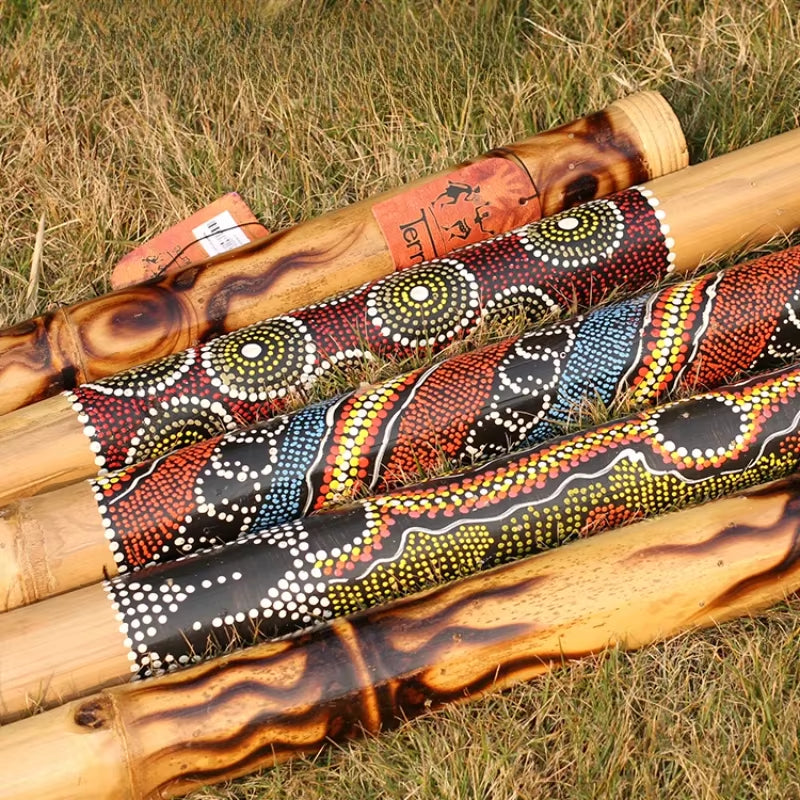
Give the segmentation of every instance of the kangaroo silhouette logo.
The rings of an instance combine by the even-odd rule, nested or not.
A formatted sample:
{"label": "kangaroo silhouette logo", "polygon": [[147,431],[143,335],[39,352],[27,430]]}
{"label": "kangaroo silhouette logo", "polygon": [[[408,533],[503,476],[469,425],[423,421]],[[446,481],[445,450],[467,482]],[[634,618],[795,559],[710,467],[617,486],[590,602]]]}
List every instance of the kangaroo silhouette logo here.
{"label": "kangaroo silhouette logo", "polygon": [[384,234],[398,268],[405,268],[448,253],[453,250],[487,239],[539,217],[538,193],[528,174],[516,164],[503,158],[488,158],[465,166],[456,171],[411,189],[407,192],[375,206],[373,212]]}
{"label": "kangaroo silhouette logo", "polygon": [[495,235],[496,231],[488,226],[487,222],[491,216],[491,205],[489,201],[482,202],[480,185],[473,186],[465,183],[455,182],[451,180],[445,190],[437,196],[430,206],[434,218],[448,241],[459,240],[466,241],[477,225],[483,237]]}

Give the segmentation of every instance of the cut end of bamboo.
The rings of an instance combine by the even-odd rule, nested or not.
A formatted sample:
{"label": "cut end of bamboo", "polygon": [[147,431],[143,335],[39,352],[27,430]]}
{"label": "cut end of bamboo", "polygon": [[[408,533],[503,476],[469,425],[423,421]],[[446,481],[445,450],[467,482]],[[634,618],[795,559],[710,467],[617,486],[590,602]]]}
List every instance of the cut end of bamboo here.
{"label": "cut end of bamboo", "polygon": [[625,114],[634,126],[641,140],[643,155],[651,175],[665,175],[687,167],[689,162],[688,147],[680,123],[671,106],[660,93],[653,91],[646,91],[633,94],[616,101],[610,106]]}

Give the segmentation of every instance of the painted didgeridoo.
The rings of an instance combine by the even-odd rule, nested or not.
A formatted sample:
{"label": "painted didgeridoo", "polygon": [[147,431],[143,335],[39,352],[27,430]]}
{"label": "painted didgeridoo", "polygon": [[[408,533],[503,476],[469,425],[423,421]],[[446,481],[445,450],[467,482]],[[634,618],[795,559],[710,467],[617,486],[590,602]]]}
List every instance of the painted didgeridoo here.
{"label": "painted didgeridoo", "polygon": [[236,542],[0,614],[0,715],[6,720],[24,713],[31,702],[42,708],[135,677],[151,677],[256,641],[278,637],[423,589],[433,583],[448,581],[638,519],[714,498],[791,474],[800,466],[800,366],[795,365],[730,386],[635,414],[472,469],[240,537]]}
{"label": "painted didgeridoo", "polygon": [[29,320],[0,332],[0,414],[70,388],[173,353],[202,341],[332,295],[406,267],[597,196],[601,196],[685,166],[688,158],[685,141],[674,113],[659,93],[645,92],[618,101],[605,110],[484,156],[450,170],[294,227],[268,238],[247,252],[236,251],[211,271],[202,265]]}
{"label": "painted didgeridoo", "polygon": [[169,561],[201,548],[224,543],[246,533],[301,517],[368,490],[373,493],[411,482],[413,475],[429,473],[445,458],[453,465],[475,458],[499,455],[558,436],[583,403],[600,403],[606,407],[626,396],[638,405],[653,405],[676,388],[709,389],[736,378],[742,371],[765,371],[800,355],[800,251],[799,247],[600,308],[588,314],[426,367],[366,389],[191,446],[157,459],[35,497],[23,499],[0,511],[0,607],[6,610],[156,563]]}
{"label": "painted didgeridoo", "polygon": [[0,760],[4,765],[0,797],[6,800],[140,800],[174,796],[304,754],[314,755],[328,744],[390,729],[410,718],[451,703],[463,702],[532,678],[552,668],[613,646],[635,649],[687,629],[709,626],[769,607],[800,588],[800,482],[793,480],[770,485],[748,496],[737,496],[650,520],[484,573],[328,624],[287,641],[265,644],[158,679],[117,687],[0,729]]}
{"label": "painted didgeridoo", "polygon": [[706,257],[800,227],[800,164],[795,156],[800,143],[800,129],[656,180],[643,189],[630,189],[470,247],[437,262],[409,269],[331,300],[269,320],[140,369],[95,382],[0,419],[0,462],[12,458],[16,468],[0,475],[0,503],[56,485],[143,461],[282,411],[290,392],[304,389],[331,370],[376,355],[396,359],[422,349],[432,353],[474,330],[485,317],[524,307],[531,320],[565,307],[588,306],[623,286],[630,295],[671,272],[692,269]]}

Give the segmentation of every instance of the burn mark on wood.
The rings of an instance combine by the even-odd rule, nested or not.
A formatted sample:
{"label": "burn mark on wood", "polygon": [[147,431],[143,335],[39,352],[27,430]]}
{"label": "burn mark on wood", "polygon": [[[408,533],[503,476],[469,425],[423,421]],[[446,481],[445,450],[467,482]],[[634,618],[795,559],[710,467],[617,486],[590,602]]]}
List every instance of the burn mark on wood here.
{"label": "burn mark on wood", "polygon": [[107,728],[112,725],[113,717],[113,709],[110,701],[103,697],[96,697],[78,706],[74,715],[74,723],[80,727],[95,730],[99,730]]}

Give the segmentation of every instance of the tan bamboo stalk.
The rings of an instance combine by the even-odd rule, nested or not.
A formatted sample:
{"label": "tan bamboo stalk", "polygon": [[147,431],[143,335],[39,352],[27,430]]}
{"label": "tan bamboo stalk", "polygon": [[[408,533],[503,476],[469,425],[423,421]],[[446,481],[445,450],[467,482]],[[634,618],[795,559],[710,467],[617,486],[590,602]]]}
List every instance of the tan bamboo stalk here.
{"label": "tan bamboo stalk", "polygon": [[[657,213],[670,233],[664,254],[675,260],[671,268],[680,273],[694,268],[704,260],[760,242],[800,227],[800,195],[795,188],[800,182],[800,163],[796,155],[800,146],[800,128],[650,182],[644,186],[658,205]],[[98,468],[96,451],[89,448],[101,444],[87,440],[86,426],[67,397],[58,396],[34,405],[20,412],[0,417],[0,463],[13,460],[16,468],[0,475],[0,504],[94,474]],[[48,430],[32,438],[28,433],[41,426]]]}
{"label": "tan bamboo stalk", "polygon": [[111,689],[0,729],[0,798],[12,800],[137,800],[171,797],[301,755],[315,754],[327,744],[391,728],[403,720],[453,702],[462,702],[531,678],[565,662],[614,646],[637,648],[687,629],[711,625],[768,607],[800,588],[800,485],[797,479],[772,485],[750,495],[721,500],[589,539],[332,623],[289,641],[267,644],[162,678]]}
{"label": "tan bamboo stalk", "polygon": [[[34,318],[0,332],[0,414],[77,385],[177,352],[201,341],[337,293],[464,244],[490,236],[477,226],[449,244],[437,235],[424,244],[419,236],[410,240],[409,225],[453,183],[473,190],[465,214],[487,213],[483,203],[489,200],[494,220],[505,230],[576,204],[686,166],[688,154],[680,126],[667,102],[656,92],[644,92],[615,102],[606,110],[488,154],[466,164],[312,220],[216,260],[226,262],[210,270],[203,265]],[[445,225],[459,222],[450,216],[459,199],[447,197]]]}

